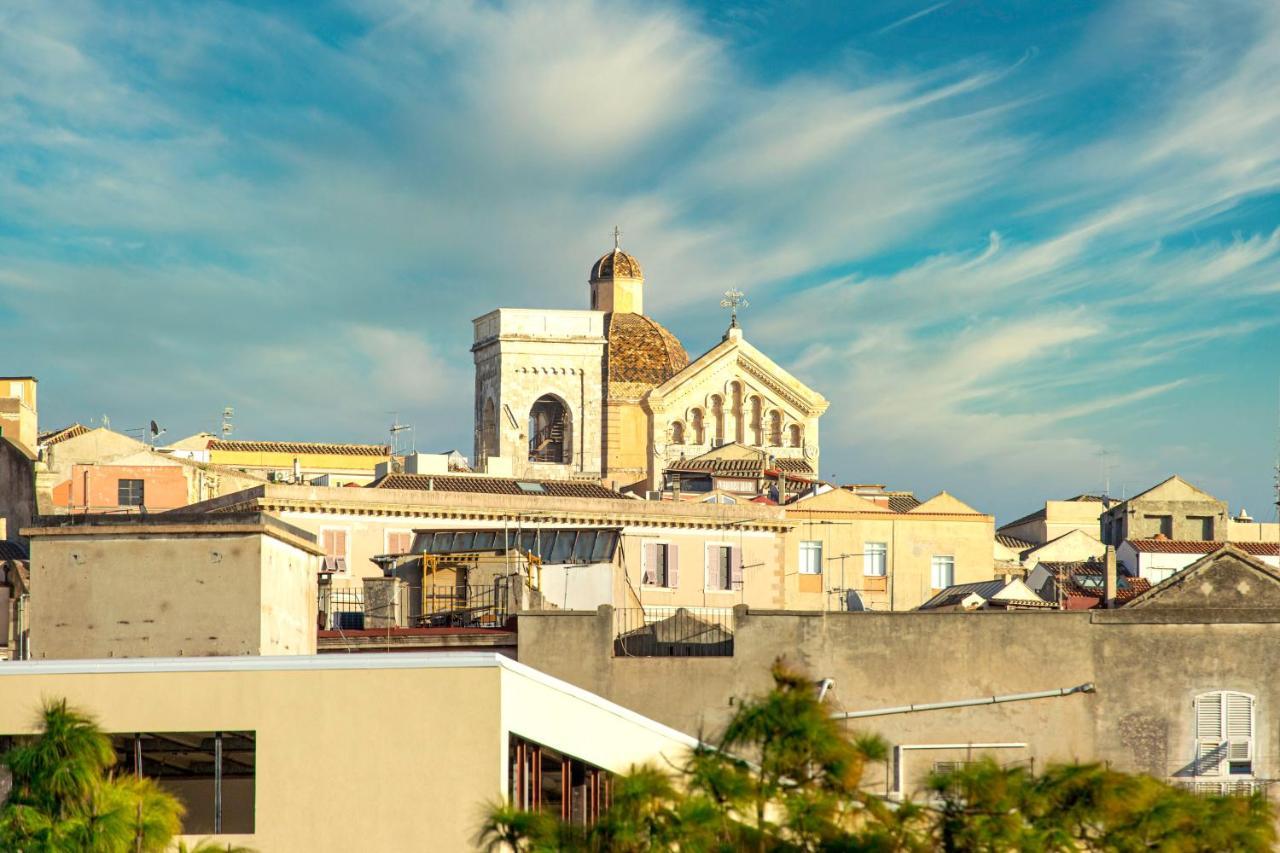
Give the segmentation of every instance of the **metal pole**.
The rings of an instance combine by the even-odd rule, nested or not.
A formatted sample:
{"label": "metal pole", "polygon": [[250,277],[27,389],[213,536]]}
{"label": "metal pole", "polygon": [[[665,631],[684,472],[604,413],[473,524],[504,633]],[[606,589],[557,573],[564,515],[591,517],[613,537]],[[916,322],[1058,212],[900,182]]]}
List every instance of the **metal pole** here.
{"label": "metal pole", "polygon": [[222,830],[222,792],[223,736],[222,732],[215,732],[214,741],[214,834],[220,834]]}
{"label": "metal pole", "polygon": [[1004,703],[1008,702],[1060,697],[1078,693],[1095,693],[1096,689],[1092,681],[1072,687],[1033,692],[999,695],[969,699],[931,703],[922,703],[859,711],[843,712],[831,715],[833,719],[848,719],[872,717],[915,712]]}

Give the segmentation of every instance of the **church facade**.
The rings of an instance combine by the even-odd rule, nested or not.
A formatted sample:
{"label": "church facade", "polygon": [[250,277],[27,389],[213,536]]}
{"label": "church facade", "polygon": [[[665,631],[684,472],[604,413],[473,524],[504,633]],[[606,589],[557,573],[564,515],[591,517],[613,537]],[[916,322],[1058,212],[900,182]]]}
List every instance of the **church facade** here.
{"label": "church facade", "polygon": [[666,466],[731,442],[759,449],[815,474],[819,469],[819,420],[829,403],[750,344],[734,321],[720,342],[692,361],[677,337],[644,312],[644,276],[639,262],[621,249],[616,245],[593,265],[589,278],[589,310],[497,309],[474,320],[475,404],[475,460],[481,470],[533,479],[600,479],[615,487],[640,493],[660,488]]}

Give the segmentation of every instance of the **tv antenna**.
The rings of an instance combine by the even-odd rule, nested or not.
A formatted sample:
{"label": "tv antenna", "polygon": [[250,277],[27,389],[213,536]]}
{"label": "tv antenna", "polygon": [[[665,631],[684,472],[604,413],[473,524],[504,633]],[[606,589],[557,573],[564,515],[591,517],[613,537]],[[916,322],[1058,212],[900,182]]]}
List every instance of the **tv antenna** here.
{"label": "tv antenna", "polygon": [[223,440],[228,439],[234,430],[234,425],[232,421],[235,414],[233,406],[225,406],[221,414],[220,435]]}
{"label": "tv antenna", "polygon": [[391,438],[391,456],[401,456],[407,454],[402,445],[401,433],[408,432],[409,454],[416,452],[416,438],[413,425],[399,423],[398,412],[389,412],[393,417],[389,430]]}

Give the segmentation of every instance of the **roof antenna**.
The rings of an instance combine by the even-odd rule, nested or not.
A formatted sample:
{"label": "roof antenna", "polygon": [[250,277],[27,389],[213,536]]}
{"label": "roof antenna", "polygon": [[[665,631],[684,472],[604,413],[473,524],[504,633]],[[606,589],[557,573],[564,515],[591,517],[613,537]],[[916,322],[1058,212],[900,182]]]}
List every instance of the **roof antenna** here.
{"label": "roof antenna", "polygon": [[410,445],[409,454],[416,453],[416,437],[413,425],[401,424],[398,419],[398,412],[389,412],[393,417],[393,421],[389,429],[391,440],[391,455],[396,456],[402,456],[406,454],[400,444],[399,433],[406,431],[409,433]]}
{"label": "roof antenna", "polygon": [[233,407],[228,405],[224,407],[221,417],[220,435],[223,440],[228,439],[232,433],[234,428],[232,421],[235,413]]}

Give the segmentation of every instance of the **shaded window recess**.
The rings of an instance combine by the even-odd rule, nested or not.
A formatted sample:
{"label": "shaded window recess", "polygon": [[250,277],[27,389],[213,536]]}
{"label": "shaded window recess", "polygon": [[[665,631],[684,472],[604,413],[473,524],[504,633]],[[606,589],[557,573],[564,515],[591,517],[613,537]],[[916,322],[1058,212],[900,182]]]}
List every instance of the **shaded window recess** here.
{"label": "shaded window recess", "polygon": [[542,811],[580,825],[594,824],[610,805],[612,792],[612,775],[609,771],[512,734],[509,741],[508,790],[510,803],[517,808],[527,811]]}
{"label": "shaded window recess", "polygon": [[184,834],[252,834],[255,830],[256,762],[256,734],[252,731],[164,732],[117,734],[110,736],[117,755],[116,772],[129,772],[152,779],[181,800],[188,811],[183,823]]}

